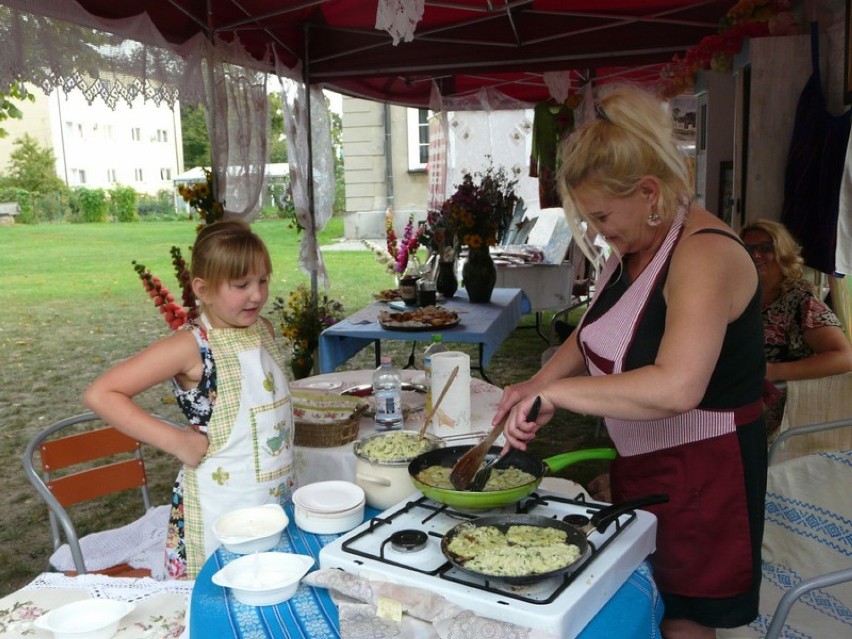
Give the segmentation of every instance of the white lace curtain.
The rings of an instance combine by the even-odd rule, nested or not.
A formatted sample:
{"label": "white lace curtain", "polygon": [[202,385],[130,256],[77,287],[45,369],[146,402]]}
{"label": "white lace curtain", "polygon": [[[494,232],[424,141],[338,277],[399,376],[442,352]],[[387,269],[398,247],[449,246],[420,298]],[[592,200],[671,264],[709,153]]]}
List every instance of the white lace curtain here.
{"label": "white lace curtain", "polygon": [[[217,179],[217,197],[225,202],[226,211],[250,220],[257,212],[265,182],[267,134],[267,74],[260,69],[269,69],[243,50],[239,42],[209,41],[200,35],[177,47],[167,42],[144,13],[132,18],[106,21],[89,14],[74,0],[0,0],[0,39],[4,44],[0,65],[0,87],[24,81],[37,85],[47,93],[57,87],[67,92],[79,88],[90,102],[98,98],[113,107],[122,100],[130,104],[140,96],[155,103],[201,105],[207,109],[212,155],[212,166]],[[328,137],[314,140],[315,149],[331,143]]]}

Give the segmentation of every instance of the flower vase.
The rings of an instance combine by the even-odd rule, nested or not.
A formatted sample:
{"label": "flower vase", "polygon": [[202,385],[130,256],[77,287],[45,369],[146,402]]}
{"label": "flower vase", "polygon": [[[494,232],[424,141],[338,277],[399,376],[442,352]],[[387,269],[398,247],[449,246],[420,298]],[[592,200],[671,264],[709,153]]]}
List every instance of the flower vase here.
{"label": "flower vase", "polygon": [[490,254],[488,245],[475,248],[470,248],[467,259],[462,269],[463,284],[468,294],[469,301],[473,303],[489,303],[496,283],[496,268]]}
{"label": "flower vase", "polygon": [[455,261],[438,261],[438,268],[435,280],[436,290],[446,299],[452,299],[458,288],[458,284],[455,272]]}
{"label": "flower vase", "polygon": [[296,380],[305,378],[311,376],[313,369],[314,362],[313,357],[313,352],[309,350],[298,348],[293,348],[292,359],[290,363],[291,369]]}

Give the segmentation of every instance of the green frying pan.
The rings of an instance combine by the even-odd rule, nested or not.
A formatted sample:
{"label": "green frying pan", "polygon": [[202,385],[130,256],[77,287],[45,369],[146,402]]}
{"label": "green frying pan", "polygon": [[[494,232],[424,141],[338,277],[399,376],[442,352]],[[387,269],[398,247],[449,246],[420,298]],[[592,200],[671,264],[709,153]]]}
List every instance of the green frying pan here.
{"label": "green frying pan", "polygon": [[[460,491],[450,488],[443,488],[425,484],[416,477],[424,469],[435,466],[452,467],[455,463],[472,446],[462,445],[440,448],[425,452],[412,460],[409,464],[409,473],[414,486],[430,499],[456,508],[472,510],[483,510],[506,506],[519,501],[534,491],[544,477],[577,462],[596,459],[611,460],[615,458],[617,452],[612,448],[588,449],[561,454],[541,460],[524,451],[514,449],[494,467],[497,468],[515,467],[534,476],[535,479],[525,484],[505,490],[477,492],[468,490]],[[502,448],[495,446],[490,449],[485,461],[501,453]]]}

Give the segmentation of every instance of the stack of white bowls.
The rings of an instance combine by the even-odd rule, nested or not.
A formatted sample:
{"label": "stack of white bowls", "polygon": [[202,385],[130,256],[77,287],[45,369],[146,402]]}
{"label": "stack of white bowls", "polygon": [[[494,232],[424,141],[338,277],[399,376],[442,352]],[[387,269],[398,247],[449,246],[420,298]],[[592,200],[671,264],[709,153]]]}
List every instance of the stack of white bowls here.
{"label": "stack of white bowls", "polygon": [[324,481],[306,485],[296,490],[293,495],[295,524],[301,529],[312,534],[337,534],[349,531],[363,521],[365,504],[366,500],[364,490],[352,482],[342,481]]}

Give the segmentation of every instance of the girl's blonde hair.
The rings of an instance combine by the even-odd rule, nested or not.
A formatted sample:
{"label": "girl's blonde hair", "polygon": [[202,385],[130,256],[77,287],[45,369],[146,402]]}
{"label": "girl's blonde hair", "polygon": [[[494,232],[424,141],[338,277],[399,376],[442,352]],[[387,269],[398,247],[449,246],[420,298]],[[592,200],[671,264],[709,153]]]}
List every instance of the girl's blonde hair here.
{"label": "girl's blonde hair", "polygon": [[783,224],[766,219],[759,219],[742,228],[740,232],[741,239],[750,231],[761,231],[769,235],[772,240],[775,259],[784,277],[783,289],[787,287],[791,282],[802,280],[804,273],[804,261],[801,255],[801,247]]}
{"label": "girl's blonde hair", "polygon": [[557,182],[568,222],[581,249],[595,263],[599,258],[588,234],[583,231],[582,222],[586,222],[595,231],[594,225],[577,201],[576,192],[581,185],[599,190],[605,195],[617,198],[627,197],[634,193],[641,178],[649,175],[657,178],[661,188],[656,212],[665,223],[673,220],[681,203],[692,196],[691,181],[685,155],[677,146],[673,129],[673,122],[664,102],[652,94],[635,86],[622,84],[605,87],[599,97],[595,119],[584,124],[571,134],[561,146]]}
{"label": "girl's blonde hair", "polygon": [[198,233],[192,252],[190,271],[191,279],[200,278],[215,291],[224,282],[240,279],[251,273],[261,273],[272,274],[272,264],[268,250],[261,238],[252,231],[247,223],[237,218],[228,218],[206,226]]}

